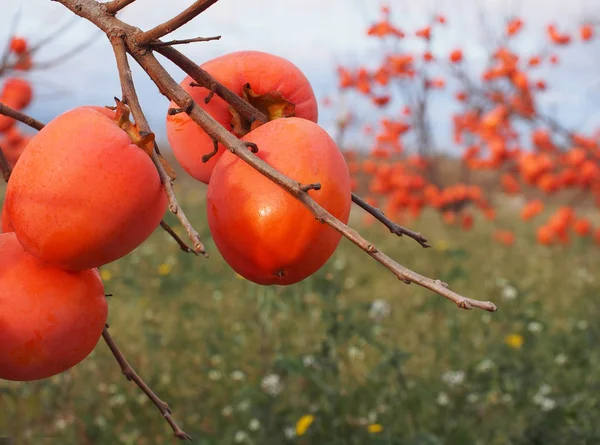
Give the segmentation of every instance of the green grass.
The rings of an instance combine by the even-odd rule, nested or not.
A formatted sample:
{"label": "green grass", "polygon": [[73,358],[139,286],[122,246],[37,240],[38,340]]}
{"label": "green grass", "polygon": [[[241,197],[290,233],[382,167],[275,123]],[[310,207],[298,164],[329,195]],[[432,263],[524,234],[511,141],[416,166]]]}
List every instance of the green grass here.
{"label": "green grass", "polygon": [[[134,253],[104,268],[112,276],[105,284],[109,296],[111,333],[136,370],[173,409],[175,418],[198,444],[409,444],[413,445],[600,444],[600,327],[600,286],[594,272],[600,258],[599,249],[580,239],[568,248],[546,248],[535,245],[532,228],[519,223],[511,210],[499,215],[505,227],[514,227],[518,241],[511,248],[492,243],[490,224],[479,220],[471,233],[445,227],[429,212],[412,226],[429,236],[435,248],[424,250],[411,240],[391,236],[377,225],[364,230],[368,238],[400,263],[420,273],[447,281],[453,289],[470,297],[493,300],[500,308],[495,314],[460,310],[443,298],[412,285],[403,284],[348,241],[343,241],[331,261],[313,277],[290,287],[260,287],[235,276],[213,246],[203,218],[203,187],[183,190],[184,204],[207,244],[212,258],[198,258],[182,253],[167,235],[158,231]],[[134,384],[127,382],[103,341],[90,356],[71,370],[48,380],[29,383],[0,381],[0,436],[12,436],[17,444],[160,444],[177,442],[167,424]],[[296,421],[309,413],[315,419],[304,435],[295,436]]]}

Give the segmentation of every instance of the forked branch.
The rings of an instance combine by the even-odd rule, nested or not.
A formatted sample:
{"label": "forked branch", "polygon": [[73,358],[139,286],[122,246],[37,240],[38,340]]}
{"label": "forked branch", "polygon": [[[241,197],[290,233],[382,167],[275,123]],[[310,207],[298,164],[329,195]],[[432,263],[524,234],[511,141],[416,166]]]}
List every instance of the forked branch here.
{"label": "forked branch", "polygon": [[373,216],[390,230],[390,232],[399,236],[405,235],[417,241],[422,247],[426,248],[431,247],[428,243],[428,239],[419,233],[406,228],[395,223],[385,216],[385,214],[379,209],[371,205],[355,193],[352,193],[352,201],[364,210]]}
{"label": "forked branch", "polygon": [[138,45],[142,46],[160,38],[176,30],[203,12],[219,0],[198,0],[181,13],[169,20],[148,31],[139,34],[136,40]]}
{"label": "forked branch", "polygon": [[[140,105],[133,81],[131,70],[127,58],[127,54],[124,42],[121,37],[112,37],[111,42],[113,48],[121,82],[123,100],[130,108],[136,124],[141,132],[151,133],[150,127]],[[152,153],[151,157],[153,162],[156,167],[168,197],[170,211],[175,214],[185,229],[192,242],[192,248],[193,252],[203,254],[207,257],[205,247],[200,238],[199,234],[194,228],[188,219],[178,202],[173,189],[173,180],[167,172],[163,163],[166,162],[159,154],[156,148]]]}

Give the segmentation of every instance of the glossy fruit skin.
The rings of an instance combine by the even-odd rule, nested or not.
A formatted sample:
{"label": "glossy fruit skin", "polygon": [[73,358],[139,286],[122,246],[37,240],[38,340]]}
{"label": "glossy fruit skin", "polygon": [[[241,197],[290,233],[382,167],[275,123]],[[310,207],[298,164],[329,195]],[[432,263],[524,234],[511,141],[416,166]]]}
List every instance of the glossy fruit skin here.
{"label": "glossy fruit skin", "polygon": [[[230,152],[225,152],[216,166],[207,190],[207,211],[209,227],[218,250],[233,269],[248,280],[265,285],[275,284],[288,285],[300,281],[320,269],[334,252],[342,235],[326,224],[319,223],[308,209],[288,193]],[[321,183],[322,189],[308,192],[312,198],[342,222],[347,223],[351,205],[350,178],[344,158],[334,141],[321,127],[310,121],[298,118],[284,118],[271,121],[247,134],[242,140],[255,142],[260,149],[256,155],[289,177],[304,184]]]}
{"label": "glossy fruit skin", "polygon": [[0,379],[23,381],[43,379],[63,372],[86,358],[99,341],[106,322],[108,309],[103,286],[97,271],[89,270],[73,273],[46,266],[25,251],[13,233],[0,234],[0,332]]}
{"label": "glossy fruit skin", "polygon": [[[308,80],[299,68],[289,61],[278,56],[258,51],[238,51],[221,56],[204,63],[201,67],[226,87],[238,95],[242,96],[243,86],[248,82],[256,94],[265,94],[272,91],[278,91],[289,101],[295,105],[295,116],[317,122],[318,118],[318,104],[312,88]],[[212,140],[185,112],[167,117],[167,136],[175,156],[182,167],[192,176],[203,183],[207,184],[218,159],[226,149],[219,143],[219,152],[204,164],[201,156],[211,153],[214,149]],[[216,95],[206,105],[204,100],[209,93],[209,89],[198,87],[191,87],[192,78],[188,76],[179,84],[200,106],[222,125],[231,131],[232,115],[226,102]],[[178,108],[175,103],[171,101],[170,108]]]}
{"label": "glossy fruit skin", "polygon": [[107,116],[89,107],[80,107],[62,114],[50,122],[32,139],[13,170],[7,189],[5,204],[7,215],[20,242],[31,254],[50,265],[73,271],[94,268],[116,260],[131,252],[151,235],[160,222],[167,208],[167,197],[151,159],[142,149],[132,143],[129,135]]}

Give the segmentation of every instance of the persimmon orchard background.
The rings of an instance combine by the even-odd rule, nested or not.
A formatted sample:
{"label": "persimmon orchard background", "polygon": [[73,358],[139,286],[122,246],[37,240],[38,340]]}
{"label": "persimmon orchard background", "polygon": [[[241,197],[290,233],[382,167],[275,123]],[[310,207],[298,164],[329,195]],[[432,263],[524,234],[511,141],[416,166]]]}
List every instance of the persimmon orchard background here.
{"label": "persimmon orchard background", "polygon": [[[178,168],[177,195],[212,257],[207,260],[186,255],[160,230],[131,254],[100,269],[109,297],[111,330],[131,364],[172,408],[179,424],[201,444],[438,444],[457,445],[504,444],[596,444],[599,436],[600,386],[598,244],[600,87],[600,6],[589,0],[541,0],[349,1],[220,0],[197,19],[174,33],[173,38],[222,35],[220,40],[183,46],[182,51],[199,62],[239,49],[265,50],[288,58],[305,72],[320,99],[321,123],[343,146],[356,189],[396,220],[428,236],[432,249],[423,249],[411,240],[391,236],[385,228],[355,217],[350,222],[399,261],[428,276],[434,276],[467,295],[497,302],[498,313],[461,311],[417,286],[405,286],[344,240],[324,269],[293,287],[263,287],[237,276],[220,256],[206,226],[204,187]],[[49,439],[58,443],[157,444],[176,440],[153,406],[124,379],[105,345],[99,345],[89,357],[69,371],[43,381],[23,383],[0,380],[0,445],[5,435],[21,445]],[[84,20],[74,20],[71,26],[34,56],[33,70],[9,74],[29,79],[34,89],[33,101],[24,111],[44,122],[77,105],[108,105],[122,92],[112,50],[104,35]],[[14,32],[33,43],[73,17],[65,8],[47,0],[0,3],[0,26],[7,38],[18,10],[22,10]],[[121,19],[147,29],[187,7],[192,1],[138,0],[118,14]],[[132,67],[142,106],[162,143],[168,104],[136,66]],[[415,103],[427,103],[427,121],[415,117]],[[184,75],[165,62],[177,81]],[[87,49],[63,57],[82,43]],[[54,59],[61,61],[43,69],[34,69]],[[532,68],[530,59],[539,55],[541,64]]]}

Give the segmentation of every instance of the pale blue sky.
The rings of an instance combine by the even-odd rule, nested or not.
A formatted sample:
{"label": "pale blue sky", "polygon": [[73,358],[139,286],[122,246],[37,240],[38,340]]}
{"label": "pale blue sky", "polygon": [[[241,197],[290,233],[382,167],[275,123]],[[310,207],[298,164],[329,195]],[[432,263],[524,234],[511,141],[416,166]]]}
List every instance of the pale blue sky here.
{"label": "pale blue sky", "polygon": [[[222,35],[221,41],[194,44],[180,47],[186,54],[200,63],[218,55],[241,49],[252,49],[268,51],[290,59],[305,72],[319,97],[329,94],[336,85],[335,66],[339,63],[353,65],[363,61],[374,62],[381,49],[377,40],[364,38],[366,26],[379,17],[380,2],[376,0],[222,0],[198,18],[173,34],[173,38]],[[520,14],[529,19],[527,26],[532,32],[521,41],[526,50],[538,49],[544,36],[543,26],[551,19],[573,30],[584,16],[600,17],[600,0],[421,0],[390,0],[390,4],[400,27],[408,31],[418,28],[434,10],[447,14],[450,25],[441,38],[436,40],[437,50],[444,53],[459,45],[465,49],[468,58],[475,64],[486,56],[482,46],[486,39],[480,25],[482,15],[490,26],[502,29],[502,17],[512,12]],[[47,121],[54,115],[80,104],[108,104],[120,91],[111,49],[105,37],[81,19],[71,30],[47,46],[47,53],[38,55],[40,62],[68,50],[96,31],[99,36],[87,51],[62,64],[42,72],[31,72],[37,91],[36,100],[28,110],[33,115]],[[592,113],[600,96],[588,93],[598,89],[600,77],[600,64],[589,50],[565,52],[568,67],[549,82],[557,88],[545,96],[547,104],[560,104],[555,108],[576,122],[587,126],[592,121],[600,122],[600,115]],[[19,9],[23,10],[18,32],[33,41],[71,18],[72,14],[59,4],[48,0],[4,1],[0,1],[0,27],[3,39],[12,18]],[[139,0],[121,13],[121,18],[145,30],[190,5],[192,0]],[[167,103],[141,70],[134,66],[134,74],[142,101],[155,132],[160,136],[164,133],[164,119]],[[322,109],[320,123],[328,129],[332,128],[334,113]],[[360,110],[360,114],[374,115],[364,102],[353,100],[348,103]],[[450,128],[447,117],[436,129],[442,141]],[[167,63],[168,68],[178,82],[184,77],[177,69]],[[447,93],[440,95],[439,107],[448,107]]]}

